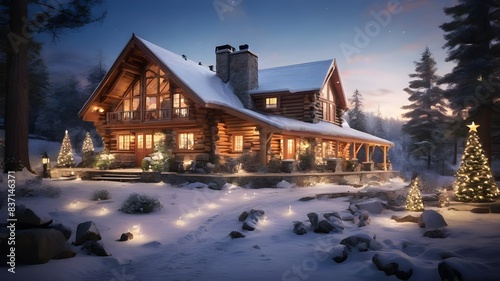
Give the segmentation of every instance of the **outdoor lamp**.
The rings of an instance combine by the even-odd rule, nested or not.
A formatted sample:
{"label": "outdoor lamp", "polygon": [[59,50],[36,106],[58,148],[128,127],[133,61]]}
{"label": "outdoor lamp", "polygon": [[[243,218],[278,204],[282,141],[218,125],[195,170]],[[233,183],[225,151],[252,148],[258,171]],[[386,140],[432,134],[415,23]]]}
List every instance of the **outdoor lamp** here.
{"label": "outdoor lamp", "polygon": [[47,153],[45,152],[43,153],[42,154],[42,159],[43,173],[43,177],[46,178],[50,177],[49,170],[48,172],[48,168],[50,161],[50,159]]}

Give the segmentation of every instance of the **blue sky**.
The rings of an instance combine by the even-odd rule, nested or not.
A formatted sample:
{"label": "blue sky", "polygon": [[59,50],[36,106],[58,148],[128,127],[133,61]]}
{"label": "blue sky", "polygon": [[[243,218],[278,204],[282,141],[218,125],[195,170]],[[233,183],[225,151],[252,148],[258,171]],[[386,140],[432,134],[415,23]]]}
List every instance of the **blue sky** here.
{"label": "blue sky", "polygon": [[66,31],[55,44],[46,35],[40,35],[36,38],[46,41],[44,56],[54,81],[62,81],[70,74],[83,77],[91,67],[97,64],[99,53],[103,55],[105,64],[110,67],[133,33],[143,38],[178,54],[184,54],[190,59],[208,65],[215,64],[214,50],[216,45],[230,44],[236,47],[242,44],[249,44],[251,50],[259,55],[259,67],[263,68],[335,58],[339,68],[346,96],[350,98],[355,90],[359,89],[364,98],[365,111],[376,112],[379,105],[383,116],[401,117],[401,106],[408,104],[407,95],[403,90],[409,83],[408,74],[415,72],[413,61],[418,60],[427,45],[437,61],[438,74],[443,75],[451,70],[454,65],[445,62],[446,52],[442,47],[445,42],[439,25],[451,20],[443,14],[443,7],[456,5],[456,0],[366,0],[348,1],[302,0],[177,0],[170,1],[152,0],[107,0],[101,9],[107,9],[108,14],[103,23],[95,23],[74,31]]}

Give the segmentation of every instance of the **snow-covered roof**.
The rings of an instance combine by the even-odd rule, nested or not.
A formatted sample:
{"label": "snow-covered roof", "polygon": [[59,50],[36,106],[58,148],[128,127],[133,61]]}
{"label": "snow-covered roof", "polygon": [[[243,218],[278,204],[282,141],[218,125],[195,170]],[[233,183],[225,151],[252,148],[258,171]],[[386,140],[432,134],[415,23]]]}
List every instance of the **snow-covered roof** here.
{"label": "snow-covered roof", "polygon": [[328,72],[334,61],[332,58],[328,60],[320,61],[271,68],[263,69],[259,69],[258,74],[259,83],[258,88],[250,91],[251,94],[258,93],[263,93],[283,91],[288,91],[291,93],[303,91],[310,91],[319,90],[325,82]]}
{"label": "snow-covered roof", "polygon": [[[312,133],[320,135],[379,144],[393,146],[392,142],[350,128],[346,128],[327,122],[322,121],[316,124],[304,122],[280,116],[264,114],[245,108],[241,102],[233,92],[229,83],[223,83],[216,73],[193,61],[187,60],[180,55],[173,53],[146,40],[136,37],[153,55],[204,102],[206,106],[218,106],[237,111],[252,119],[268,124],[281,131]],[[259,70],[259,87],[252,93],[285,90],[292,92],[310,90],[317,90],[321,88],[332,65],[333,60],[322,61]]]}

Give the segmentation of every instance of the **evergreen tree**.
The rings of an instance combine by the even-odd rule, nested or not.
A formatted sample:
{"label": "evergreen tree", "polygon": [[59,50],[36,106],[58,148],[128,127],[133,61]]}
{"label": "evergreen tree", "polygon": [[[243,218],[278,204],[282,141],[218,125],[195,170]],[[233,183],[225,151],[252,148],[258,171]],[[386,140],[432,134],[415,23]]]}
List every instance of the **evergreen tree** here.
{"label": "evergreen tree", "polygon": [[424,206],[420,190],[422,188],[421,183],[420,177],[417,176],[419,175],[414,175],[411,181],[409,193],[408,193],[405,205],[405,209],[409,211],[424,211]]}
{"label": "evergreen tree", "polygon": [[65,134],[57,160],[57,166],[60,167],[73,167],[75,166],[75,162],[68,132],[66,129]]}
{"label": "evergreen tree", "polygon": [[[41,0],[12,0],[1,2],[1,15],[5,15],[6,23],[6,38],[8,42],[6,76],[7,83],[5,104],[8,104],[5,111],[5,171],[16,171],[25,167],[32,172],[29,157],[28,139],[29,113],[29,94],[28,90],[29,72],[29,48],[36,32],[49,32],[55,40],[63,29],[76,29],[90,23],[102,20],[106,13],[93,17],[93,8],[100,5],[103,0],[91,0],[87,1],[73,0],[64,2]],[[28,10],[42,8],[38,13],[30,13],[34,16],[32,22]]]}
{"label": "evergreen tree", "polygon": [[[486,157],[490,160],[492,147],[491,137],[493,120],[500,118],[497,114],[492,116],[493,112],[492,108],[500,106],[497,100],[500,96],[500,28],[498,24],[500,20],[500,1],[472,0],[458,0],[458,4],[444,9],[445,14],[452,18],[451,22],[444,23],[440,27],[445,33],[444,37],[447,41],[444,47],[448,49],[448,55],[445,61],[451,61],[457,63],[453,70],[444,76],[440,82],[448,85],[445,95],[458,118],[464,110],[468,111],[469,119],[481,124],[481,127],[478,132],[484,148]],[[456,126],[458,130],[464,126]]]}
{"label": "evergreen tree", "polygon": [[488,161],[484,154],[477,132],[477,126],[473,121],[471,125],[466,125],[470,128],[462,158],[462,162],[456,174],[456,179],[454,183],[454,188],[456,199],[459,201],[470,202],[491,202],[500,194],[488,164]]}
{"label": "evergreen tree", "polygon": [[409,119],[402,127],[402,131],[410,137],[411,142],[408,148],[409,153],[420,158],[422,156],[427,158],[427,169],[431,169],[432,158],[436,149],[440,151],[445,141],[443,132],[445,127],[446,113],[444,98],[441,89],[436,86],[436,82],[438,78],[436,74],[436,62],[427,46],[421,56],[420,61],[415,61],[415,72],[408,76],[416,79],[409,81],[409,86],[403,90],[410,95],[408,99],[412,104],[401,107],[407,111],[403,116]]}
{"label": "evergreen tree", "polygon": [[359,91],[360,90],[356,89],[350,101],[351,107],[353,108],[348,111],[347,116],[349,120],[349,126],[354,129],[361,131],[366,132],[365,123],[365,116],[362,110],[363,110],[362,95]]}
{"label": "evergreen tree", "polygon": [[84,140],[82,150],[82,154],[86,155],[87,154],[88,154],[92,155],[94,151],[94,147],[92,139],[89,132],[87,132]]}

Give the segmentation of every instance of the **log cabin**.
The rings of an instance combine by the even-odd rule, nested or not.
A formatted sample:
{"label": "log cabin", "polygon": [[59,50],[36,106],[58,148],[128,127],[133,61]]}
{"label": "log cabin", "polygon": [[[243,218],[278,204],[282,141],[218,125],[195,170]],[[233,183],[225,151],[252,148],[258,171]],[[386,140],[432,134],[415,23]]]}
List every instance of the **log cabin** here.
{"label": "log cabin", "polygon": [[93,122],[103,138],[105,146],[110,152],[130,159],[135,166],[140,166],[144,157],[153,152],[155,140],[163,139],[177,160],[186,163],[223,163],[247,153],[254,153],[263,165],[273,158],[297,160],[300,154],[311,152],[318,162],[331,158],[342,159],[356,158],[361,147],[365,147],[362,161],[370,163],[374,149],[381,149],[383,153],[383,169],[388,170],[387,151],[394,143],[350,128],[341,120],[347,105],[338,68],[335,59],[258,70],[258,55],[250,50],[248,45],[241,45],[238,50],[228,44],[215,47],[216,66],[204,66],[158,46],[139,37],[133,35],[106,75],[79,112],[79,116],[84,120]]}

